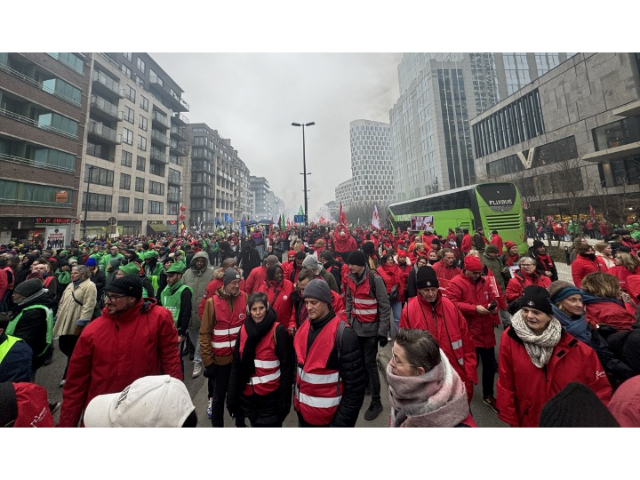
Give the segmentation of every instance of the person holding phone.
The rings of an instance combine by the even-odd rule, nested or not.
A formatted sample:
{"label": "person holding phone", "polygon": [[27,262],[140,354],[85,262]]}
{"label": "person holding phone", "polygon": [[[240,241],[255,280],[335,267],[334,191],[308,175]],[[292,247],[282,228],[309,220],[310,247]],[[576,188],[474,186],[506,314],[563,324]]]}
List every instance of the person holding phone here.
{"label": "person holding phone", "polygon": [[482,379],[483,401],[496,412],[496,399],[494,395],[494,380],[497,368],[494,348],[496,344],[494,330],[494,325],[499,325],[498,308],[498,303],[494,293],[488,282],[483,275],[484,268],[480,259],[471,255],[464,257],[464,268],[462,273],[451,280],[447,288],[447,296],[458,308],[467,322],[472,337],[476,346],[476,352],[483,366]]}

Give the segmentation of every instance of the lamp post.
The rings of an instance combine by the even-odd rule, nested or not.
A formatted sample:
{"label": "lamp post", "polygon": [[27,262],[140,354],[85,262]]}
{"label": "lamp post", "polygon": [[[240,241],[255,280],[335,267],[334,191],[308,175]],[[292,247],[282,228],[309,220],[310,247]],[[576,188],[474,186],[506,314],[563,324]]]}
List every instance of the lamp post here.
{"label": "lamp post", "polygon": [[307,185],[307,174],[306,167],[305,144],[305,127],[316,125],[313,121],[308,123],[292,123],[292,126],[302,127],[303,145],[303,166],[304,186],[304,199],[305,207],[304,205],[305,219],[305,226],[308,226],[308,199],[307,192],[308,194]]}
{"label": "lamp post", "polygon": [[86,240],[87,218],[87,215],[90,201],[89,200],[89,190],[92,173],[92,171],[95,167],[91,165],[87,166],[89,173],[88,172],[87,184],[86,197],[84,217],[83,226],[83,240]]}

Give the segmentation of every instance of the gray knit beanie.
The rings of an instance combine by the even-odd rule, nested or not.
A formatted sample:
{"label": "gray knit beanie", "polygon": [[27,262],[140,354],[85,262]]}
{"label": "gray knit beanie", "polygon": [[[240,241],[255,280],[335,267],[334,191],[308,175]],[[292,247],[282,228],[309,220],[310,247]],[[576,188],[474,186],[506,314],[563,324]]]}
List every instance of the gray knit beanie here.
{"label": "gray knit beanie", "polygon": [[305,299],[309,298],[316,299],[329,305],[332,305],[332,300],[331,291],[326,281],[322,279],[312,279],[305,288],[304,293],[304,297]]}

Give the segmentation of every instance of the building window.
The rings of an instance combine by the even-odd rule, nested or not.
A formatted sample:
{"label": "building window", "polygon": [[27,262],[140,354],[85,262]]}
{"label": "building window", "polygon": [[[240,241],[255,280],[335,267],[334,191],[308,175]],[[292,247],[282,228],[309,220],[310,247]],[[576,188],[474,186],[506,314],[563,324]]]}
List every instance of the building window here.
{"label": "building window", "polygon": [[62,80],[55,78],[51,79],[45,80],[42,83],[42,89],[74,104],[80,106],[82,94],[81,90]]}
{"label": "building window", "polygon": [[132,131],[128,129],[123,127],[122,132],[122,142],[123,142],[129,145],[133,145],[133,133]]}
{"label": "building window", "polygon": [[134,123],[135,119],[135,113],[133,109],[125,105],[124,108],[124,120],[132,124]]}
{"label": "building window", "polygon": [[145,96],[141,95],[141,101],[139,106],[144,110],[147,111],[149,111],[149,101]]}
{"label": "building window", "polygon": [[66,190],[68,199],[64,202],[56,202],[56,195],[62,188],[5,180],[0,180],[0,204],[20,205],[21,204],[32,205],[36,204],[50,206],[58,206],[67,208],[71,206],[73,199],[73,192]]}
{"label": "building window", "polygon": [[112,200],[112,195],[107,195],[91,193],[89,195],[89,205],[87,210],[86,202],[87,196],[86,192],[83,193],[82,210],[85,211],[92,211],[107,212],[111,212]]}
{"label": "building window", "polygon": [[142,156],[137,156],[137,160],[136,169],[140,171],[145,171],[146,169],[146,158]]}
{"label": "building window", "polygon": [[147,147],[147,141],[146,137],[139,135],[138,136],[138,149],[145,151],[146,151]]}
{"label": "building window", "polygon": [[136,90],[130,86],[129,85],[125,85],[124,90],[124,94],[127,99],[135,103],[136,94]]}
{"label": "building window", "polygon": [[74,138],[77,138],[77,122],[68,118],[55,113],[46,113],[38,116],[38,127],[46,130],[50,130],[60,134]]}
{"label": "building window", "polygon": [[[27,146],[27,151],[26,158],[33,159],[36,165],[41,166],[51,166],[72,171],[75,169],[75,156],[64,152],[53,149]],[[5,153],[5,151],[2,138],[0,141],[0,153]]]}
{"label": "building window", "polygon": [[121,70],[128,78],[132,78],[132,73],[131,69],[124,64],[121,65]]}
{"label": "building window", "polygon": [[137,213],[142,214],[143,212],[144,199],[139,199],[135,198],[134,201],[134,212],[132,213]]}
{"label": "building window", "polygon": [[144,73],[146,68],[146,64],[139,56],[137,59],[137,66],[140,71]]}
{"label": "building window", "polygon": [[130,190],[131,176],[131,175],[123,173],[120,173],[120,189]]}
{"label": "building window", "polygon": [[149,200],[148,203],[148,214],[163,214],[164,212],[164,203],[162,202]]}
{"label": "building window", "polygon": [[129,203],[130,199],[127,197],[119,197],[118,204],[118,212],[121,213],[129,213]]}
{"label": "building window", "polygon": [[140,77],[136,75],[135,78],[136,85],[137,85],[143,88],[145,87],[145,81]]}
{"label": "building window", "polygon": [[144,115],[140,115],[139,118],[139,128],[143,130],[143,131],[147,131],[148,129],[148,118],[143,116]]}
{"label": "building window", "polygon": [[159,176],[164,177],[165,168],[164,164],[154,163],[156,162],[151,162],[149,172],[152,174]]}
{"label": "building window", "polygon": [[124,150],[122,150],[121,157],[121,163],[123,166],[130,167],[132,166],[132,153]]}
{"label": "building window", "polygon": [[84,182],[88,181],[93,184],[102,185],[112,187],[113,185],[114,172],[113,171],[94,166],[93,168],[86,168],[85,173]]}
{"label": "building window", "polygon": [[148,190],[150,194],[159,195],[164,195],[165,190],[165,186],[163,183],[152,181],[150,181],[149,184],[149,190]]}
{"label": "building window", "polygon": [[136,177],[135,186],[135,191],[140,192],[144,192],[144,185],[145,181],[144,178],[138,177]]}
{"label": "building window", "polygon": [[599,127],[592,130],[595,149],[597,151],[610,148],[616,148],[631,143],[640,141],[640,117],[629,117],[622,120]]}
{"label": "building window", "polygon": [[130,52],[126,52],[128,53],[123,53],[124,56],[127,60],[132,61],[133,57],[133,54]]}

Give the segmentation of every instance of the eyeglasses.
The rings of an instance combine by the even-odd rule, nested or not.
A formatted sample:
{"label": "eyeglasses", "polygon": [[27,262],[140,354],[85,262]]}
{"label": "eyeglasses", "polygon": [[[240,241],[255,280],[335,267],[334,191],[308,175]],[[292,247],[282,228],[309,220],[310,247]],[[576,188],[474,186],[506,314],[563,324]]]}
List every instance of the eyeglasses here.
{"label": "eyeglasses", "polygon": [[109,300],[110,302],[114,302],[121,298],[123,298],[126,296],[124,295],[112,295],[106,294],[104,295],[104,299],[105,301]]}
{"label": "eyeglasses", "polygon": [[536,266],[536,264],[526,263],[528,264],[521,264],[521,267],[525,267],[524,266],[528,267],[532,266]]}

